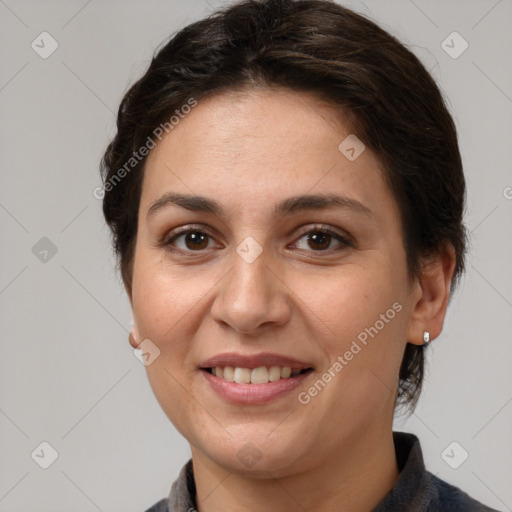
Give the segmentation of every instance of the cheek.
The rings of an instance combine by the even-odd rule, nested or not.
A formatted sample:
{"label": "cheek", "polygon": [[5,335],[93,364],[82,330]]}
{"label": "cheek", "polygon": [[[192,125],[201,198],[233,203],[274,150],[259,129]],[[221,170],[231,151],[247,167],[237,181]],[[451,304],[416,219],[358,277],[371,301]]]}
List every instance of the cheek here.
{"label": "cheek", "polygon": [[166,334],[171,332],[175,327],[180,327],[180,320],[199,303],[205,292],[206,284],[197,279],[192,272],[178,268],[173,268],[165,260],[165,256],[153,254],[148,250],[141,249],[135,256],[132,293],[133,297],[133,305],[139,327],[140,334],[149,338],[153,337],[161,342]]}
{"label": "cheek", "polygon": [[177,278],[177,271],[170,272],[163,261],[151,261],[151,255],[142,251],[135,257],[132,293],[134,314],[141,340],[150,339],[160,350],[159,356],[150,365],[146,366],[147,377],[154,394],[162,409],[178,430],[186,437],[191,418],[201,416],[201,410],[196,410],[196,405],[187,391],[190,377],[187,373],[193,371],[185,363],[190,354],[191,339],[197,312],[194,308],[200,306],[201,297],[205,295],[205,283],[201,284],[199,279],[185,276]]}
{"label": "cheek", "polygon": [[[395,269],[384,261],[376,261],[370,265],[351,265],[338,269],[330,275],[319,273],[314,280],[302,277],[297,280],[293,289],[298,296],[307,297],[305,311],[314,325],[311,331],[315,336],[314,342],[321,345],[329,359],[330,373],[336,375],[332,380],[328,375],[322,374],[332,382],[333,393],[323,393],[323,398],[315,402],[320,406],[323,400],[333,402],[327,408],[342,406],[344,411],[378,410],[388,399],[392,399],[403,351],[406,322],[406,308],[401,268],[397,265]],[[335,361],[340,363],[334,368]]]}
{"label": "cheek", "polygon": [[[208,333],[204,334],[201,330],[210,325],[207,321],[212,298],[212,290],[222,277],[224,269],[177,266],[166,261],[165,256],[141,250],[134,261],[133,298],[133,308],[141,339],[149,339],[156,344],[160,352],[154,363],[146,367],[147,374],[155,395],[166,412],[171,410],[179,416],[181,409],[188,410],[185,403],[181,403],[182,398],[187,399],[187,395],[184,391],[195,378],[197,370],[197,339],[209,339]],[[164,401],[172,401],[172,408],[168,404],[164,407]]]}
{"label": "cheek", "polygon": [[[372,326],[395,302],[399,301],[403,295],[400,285],[399,276],[395,276],[388,262],[375,260],[371,262],[345,265],[330,269],[323,269],[309,275],[303,273],[290,277],[289,285],[295,295],[302,300],[296,302],[303,312],[312,318],[316,318],[318,329],[325,333],[328,339],[334,337],[334,343],[340,340],[346,341],[355,337],[366,328]],[[391,310],[390,316],[395,316]]]}

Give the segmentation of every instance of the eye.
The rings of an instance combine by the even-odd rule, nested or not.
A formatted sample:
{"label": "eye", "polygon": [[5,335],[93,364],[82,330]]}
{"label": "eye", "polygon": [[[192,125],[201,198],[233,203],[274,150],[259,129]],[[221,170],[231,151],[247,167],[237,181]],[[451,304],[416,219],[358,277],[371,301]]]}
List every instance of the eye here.
{"label": "eye", "polygon": [[[212,237],[202,230],[195,228],[188,228],[180,231],[164,241],[163,245],[178,249],[185,252],[190,251],[200,251],[208,248],[209,239]],[[184,246],[177,246],[175,242],[181,238],[183,238],[183,242]]]}
{"label": "eye", "polygon": [[[309,229],[308,231],[304,232],[299,240],[306,238],[306,244],[315,252],[333,252],[337,250],[340,250],[346,247],[352,246],[352,244],[346,236],[336,232],[325,226],[319,225]],[[338,242],[337,248],[331,249],[329,247],[333,241],[333,240]],[[308,247],[298,247],[302,250],[308,250]]]}

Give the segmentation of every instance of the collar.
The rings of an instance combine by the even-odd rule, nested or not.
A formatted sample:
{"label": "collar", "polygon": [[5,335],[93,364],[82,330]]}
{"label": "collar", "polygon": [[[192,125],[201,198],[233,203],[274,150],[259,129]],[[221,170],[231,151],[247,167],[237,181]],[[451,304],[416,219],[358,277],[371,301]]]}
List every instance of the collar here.
{"label": "collar", "polygon": [[399,476],[393,488],[379,504],[370,512],[388,512],[402,510],[418,511],[427,510],[435,489],[431,481],[430,474],[426,470],[419,440],[414,434],[394,431],[393,436],[396,458],[399,471]]}

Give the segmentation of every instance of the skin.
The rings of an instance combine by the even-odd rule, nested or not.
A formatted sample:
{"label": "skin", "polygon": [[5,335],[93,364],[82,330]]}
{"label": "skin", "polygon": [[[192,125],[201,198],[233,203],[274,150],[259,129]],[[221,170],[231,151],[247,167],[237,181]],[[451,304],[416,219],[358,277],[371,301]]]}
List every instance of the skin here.
{"label": "skin", "polygon": [[[407,271],[399,209],[383,178],[380,160],[368,147],[355,161],[349,161],[337,148],[352,130],[334,109],[308,94],[282,89],[255,89],[241,93],[226,93],[202,100],[151,152],[147,159],[141,197],[130,299],[135,320],[135,345],[148,338],[160,349],[160,356],[145,369],[156,398],[171,421],[191,445],[199,512],[228,511],[368,511],[382,500],[399,477],[391,431],[399,369],[406,343],[422,344],[425,329],[434,340],[442,330],[454,266],[453,251],[447,249],[429,262],[421,279],[411,279]],[[275,352],[308,362],[315,370],[298,390],[263,405],[233,405],[215,393],[197,367],[205,359],[230,350],[244,353]],[[350,347],[357,335],[377,322],[397,302],[402,308],[306,406],[296,398],[299,392],[308,390]],[[359,201],[371,211],[369,215],[347,208],[300,211],[276,218],[272,206],[293,195],[333,193]],[[225,217],[192,211],[170,204],[147,216],[151,205],[169,191],[205,196],[218,201],[225,210]],[[332,237],[316,244],[306,237],[319,222],[354,241],[349,246]],[[184,234],[174,241],[175,252],[162,244],[182,225],[209,235],[199,248]],[[263,251],[251,264],[240,257],[235,248],[247,237],[254,237]],[[262,458],[250,468],[243,464],[236,454],[250,442]]]}

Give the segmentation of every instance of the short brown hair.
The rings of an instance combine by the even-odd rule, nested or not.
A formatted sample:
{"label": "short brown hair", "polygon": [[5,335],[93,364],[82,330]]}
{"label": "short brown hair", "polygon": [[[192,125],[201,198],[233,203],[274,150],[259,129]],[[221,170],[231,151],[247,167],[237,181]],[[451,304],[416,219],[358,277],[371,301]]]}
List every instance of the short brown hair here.
{"label": "short brown hair", "polygon": [[[456,264],[452,282],[455,287],[464,267],[466,232],[462,221],[465,201],[465,184],[455,125],[435,82],[416,56],[396,39],[369,19],[328,0],[243,0],[182,29],[156,52],[146,73],[126,93],[120,105],[117,120],[117,133],[108,146],[101,162],[101,171],[105,188],[102,211],[112,232],[114,246],[126,290],[131,293],[132,268],[137,231],[137,220],[145,158],[113,185],[112,179],[155,130],[193,97],[197,100],[211,95],[254,87],[282,87],[314,94],[340,110],[349,121],[353,131],[381,160],[389,186],[399,206],[404,228],[404,243],[410,276],[420,276],[422,257],[441,252],[449,242],[455,250]],[[413,410],[420,393],[424,370],[424,348],[407,342],[400,370],[396,405],[406,404]]]}

